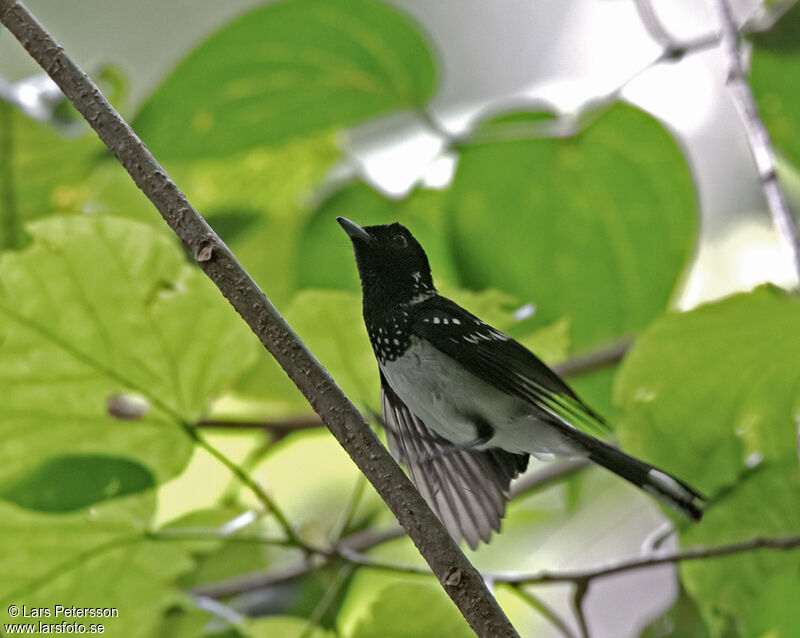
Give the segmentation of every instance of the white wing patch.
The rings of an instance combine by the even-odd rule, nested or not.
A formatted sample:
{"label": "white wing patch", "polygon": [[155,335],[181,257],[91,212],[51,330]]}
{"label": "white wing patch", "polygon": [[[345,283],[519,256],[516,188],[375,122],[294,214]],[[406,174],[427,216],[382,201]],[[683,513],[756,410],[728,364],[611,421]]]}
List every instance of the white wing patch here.
{"label": "white wing patch", "polygon": [[487,330],[478,330],[464,336],[463,339],[468,342],[473,344],[477,344],[482,341],[490,342],[495,341],[507,341],[509,338],[502,333],[494,329],[490,328]]}

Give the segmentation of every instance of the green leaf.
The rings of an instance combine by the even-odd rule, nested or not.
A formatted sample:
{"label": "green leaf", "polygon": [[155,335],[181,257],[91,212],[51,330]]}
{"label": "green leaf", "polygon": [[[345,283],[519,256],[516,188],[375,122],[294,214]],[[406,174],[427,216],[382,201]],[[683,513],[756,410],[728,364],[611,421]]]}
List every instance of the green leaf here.
{"label": "green leaf", "polygon": [[477,289],[496,287],[536,304],[538,326],[565,316],[571,320],[573,345],[578,349],[642,328],[666,307],[679,275],[692,252],[697,222],[697,206],[691,178],[685,159],[672,138],[655,119],[629,106],[617,104],[603,111],[587,128],[573,138],[504,141],[464,147],[448,203],[452,216],[456,258],[463,285]]}
{"label": "green leaf", "polygon": [[788,638],[795,635],[800,627],[800,607],[796,604],[800,597],[800,578],[787,570],[781,570],[778,574],[763,581],[756,602],[753,622],[754,628],[753,635],[763,636],[767,638]]}
{"label": "green leaf", "polygon": [[357,182],[348,185],[329,196],[316,210],[304,229],[297,253],[296,271],[298,288],[330,288],[360,291],[356,266],[349,240],[336,221],[336,216],[345,216],[363,226],[399,222],[407,225],[426,250],[436,279],[454,286],[458,284],[447,240],[448,234],[444,217],[445,192],[417,190],[408,197],[399,201],[390,200],[363,183]]}
{"label": "green leaf", "polygon": [[187,601],[167,609],[160,625],[157,630],[152,634],[152,638],[197,638],[201,636],[208,637],[217,635],[204,632],[204,630],[214,618],[211,613],[197,608]]}
{"label": "green leaf", "polygon": [[795,4],[769,31],[751,36],[754,45],[751,63],[751,85],[760,107],[760,114],[766,125],[774,142],[794,164],[800,164],[800,34],[800,5]]}
{"label": "green leaf", "polygon": [[283,0],[255,10],[213,35],[177,67],[143,108],[133,125],[158,156],[167,160],[220,155],[255,146],[274,145],[296,137],[306,137],[342,128],[393,110],[414,107],[429,98],[435,87],[434,62],[423,38],[403,16],[385,4],[368,0],[349,0],[333,3],[322,0]]}
{"label": "green leaf", "polygon": [[49,457],[68,455],[96,455],[125,458],[144,466],[160,483],[185,467],[192,445],[180,424],[191,423],[207,412],[210,400],[230,386],[255,357],[255,341],[219,293],[199,271],[185,263],[181,251],[171,240],[143,225],[115,218],[54,217],[28,226],[34,243],[24,251],[4,253],[0,259],[0,403],[3,407],[0,436],[5,444],[0,449],[0,483],[31,471]]}
{"label": "green leaf", "polygon": [[340,156],[334,137],[329,135],[310,139],[298,140],[278,147],[253,149],[221,159],[217,158],[184,163],[177,167],[176,174],[190,199],[199,210],[207,211],[207,219],[236,254],[243,265],[265,291],[272,302],[280,306],[288,301],[296,288],[296,264],[302,254],[299,247],[301,230],[311,211],[310,199],[329,169]]}
{"label": "green leaf", "polygon": [[[771,287],[763,287],[690,312],[667,315],[655,322],[638,340],[621,367],[615,385],[615,400],[623,412],[617,430],[623,448],[676,474],[712,497],[702,523],[690,526],[681,536],[683,544],[709,546],[761,536],[780,536],[800,533],[800,475],[798,471],[796,416],[800,411],[800,342],[797,338],[797,327],[800,323],[800,298]],[[712,635],[720,635],[729,627],[736,627],[741,635],[755,635],[752,626],[765,580],[799,573],[800,555],[762,551],[722,560],[687,563],[681,567],[685,585],[699,607]],[[777,628],[782,620],[777,617],[766,619],[761,615],[759,627]]]}
{"label": "green leaf", "polygon": [[[88,513],[84,511],[54,515],[24,510],[0,501],[0,517],[3,522],[0,532],[0,623],[18,622],[21,618],[11,619],[7,612],[9,605],[49,608],[51,616],[42,620],[49,623],[76,622],[86,625],[104,625],[104,634],[124,638],[143,638],[151,636],[165,609],[181,599],[170,583],[192,564],[180,546],[146,539],[142,527],[150,518],[154,509],[153,493],[100,503]],[[68,618],[54,615],[55,604],[67,607],[116,608],[119,616],[108,618]]]}
{"label": "green leaf", "polygon": [[307,619],[289,616],[269,616],[269,617],[247,620],[243,629],[247,638],[300,638],[334,638],[334,634],[310,623]]}
{"label": "green leaf", "polygon": [[800,318],[800,299],[770,287],[762,287],[750,293],[738,295],[684,314],[670,314],[657,321],[640,337],[620,368],[615,385],[615,401],[625,412],[618,429],[623,446],[695,483],[710,494],[735,481],[755,456],[766,461],[797,461],[797,431],[793,418],[800,405],[800,341],[795,337]]}
{"label": "green leaf", "polygon": [[149,489],[155,486],[152,474],[140,464],[125,459],[94,455],[65,455],[48,459],[24,476],[0,486],[0,498],[25,508],[47,512],[67,512],[81,509],[100,502]]}
{"label": "green leaf", "polygon": [[0,101],[0,248],[21,247],[26,241],[23,229],[27,222],[54,212],[73,212],[83,195],[80,184],[100,158],[104,147],[94,135],[85,134],[75,138],[70,138],[48,126],[29,119],[4,102]]}
{"label": "green leaf", "polygon": [[308,347],[323,364],[347,395],[358,404],[378,405],[377,394],[379,387],[377,365],[368,339],[361,312],[361,299],[360,294],[342,291],[303,290],[294,297],[285,314],[286,319]]}
{"label": "green leaf", "polygon": [[654,620],[644,629],[640,638],[683,638],[687,637],[696,638],[709,638],[708,631],[692,598],[686,592],[682,586],[675,604],[664,614]]}
{"label": "green leaf", "polygon": [[[301,229],[310,213],[312,196],[327,172],[340,155],[333,135],[327,135],[310,139],[298,140],[275,147],[250,149],[221,158],[215,157],[174,163],[170,169],[173,177],[181,186],[190,201],[234,252],[239,260],[275,304],[280,306],[288,301],[295,289],[295,265]],[[83,209],[134,219],[163,229],[163,221],[154,208],[121,167],[110,163],[95,170],[87,184],[88,195],[82,205]]]}
{"label": "green leaf", "polygon": [[[800,556],[795,552],[766,551],[745,553],[731,558],[685,563],[680,570],[687,590],[694,598],[713,636],[719,636],[732,627],[742,636],[796,636],[797,605],[791,604],[787,609],[776,603],[789,592],[779,593],[785,581],[797,582],[800,575]],[[702,523],[681,534],[681,544],[712,546],[760,536],[779,537],[800,534],[800,477],[796,460],[792,463],[767,464],[733,489],[728,497],[708,509]]]}
{"label": "green leaf", "polygon": [[382,589],[370,606],[368,613],[355,626],[347,638],[405,638],[409,636],[446,636],[450,638],[471,637],[475,634],[441,588],[435,584],[423,582],[397,582]]}

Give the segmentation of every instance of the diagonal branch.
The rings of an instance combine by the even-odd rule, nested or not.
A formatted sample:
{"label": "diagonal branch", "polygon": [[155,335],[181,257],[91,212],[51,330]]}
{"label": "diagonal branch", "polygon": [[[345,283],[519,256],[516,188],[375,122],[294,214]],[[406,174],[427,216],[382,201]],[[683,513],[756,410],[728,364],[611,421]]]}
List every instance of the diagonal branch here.
{"label": "diagonal branch", "polygon": [[779,235],[791,254],[796,277],[800,285],[800,233],[790,210],[784,193],[778,180],[775,156],[770,136],[759,114],[759,110],[751,88],[744,73],[739,45],[739,31],[727,0],[715,0],[714,4],[720,25],[720,41],[722,50],[725,56],[728,70],[727,83],[742,120],[744,128],[771,216]]}
{"label": "diagonal branch", "polygon": [[518,635],[489,591],[480,575],[468,561],[422,498],[372,432],[364,419],[298,337],[213,230],[195,210],[130,127],[111,106],[95,85],[41,26],[22,3],[15,0],[0,0],[0,20],[50,76],[117,158],[194,257],[203,271],[216,285],[294,382],[333,434],[386,502],[410,536],[442,585],[473,629],[480,636],[505,637]]}

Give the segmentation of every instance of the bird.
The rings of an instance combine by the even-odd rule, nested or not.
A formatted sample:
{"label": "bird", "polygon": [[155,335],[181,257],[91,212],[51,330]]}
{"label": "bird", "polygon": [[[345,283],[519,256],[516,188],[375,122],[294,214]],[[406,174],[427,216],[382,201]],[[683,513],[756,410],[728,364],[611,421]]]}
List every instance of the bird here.
{"label": "bird", "polygon": [[511,481],[526,469],[531,456],[542,459],[557,457],[586,458],[614,473],[697,522],[702,518],[704,496],[690,485],[667,472],[623,452],[608,441],[612,429],[554,371],[521,344],[436,291],[426,253],[408,229],[399,223],[363,226],[341,216],[336,219],[351,240],[362,289],[363,318],[380,373],[382,418],[391,454],[407,467],[410,479],[455,540],[465,540],[472,550],[501,529]]}

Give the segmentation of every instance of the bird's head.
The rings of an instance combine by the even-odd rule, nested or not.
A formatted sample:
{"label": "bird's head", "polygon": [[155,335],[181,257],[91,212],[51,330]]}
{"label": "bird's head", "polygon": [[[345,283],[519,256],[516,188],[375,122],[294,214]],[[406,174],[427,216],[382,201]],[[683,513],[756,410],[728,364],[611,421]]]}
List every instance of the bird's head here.
{"label": "bird's head", "polygon": [[398,223],[386,225],[361,226],[343,217],[338,217],[337,220],[349,237],[353,245],[364,296],[365,305],[368,301],[379,304],[407,303],[418,297],[433,294],[435,290],[432,279],[428,259],[422,247],[406,227]]}

